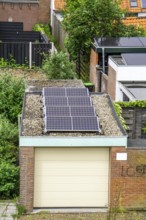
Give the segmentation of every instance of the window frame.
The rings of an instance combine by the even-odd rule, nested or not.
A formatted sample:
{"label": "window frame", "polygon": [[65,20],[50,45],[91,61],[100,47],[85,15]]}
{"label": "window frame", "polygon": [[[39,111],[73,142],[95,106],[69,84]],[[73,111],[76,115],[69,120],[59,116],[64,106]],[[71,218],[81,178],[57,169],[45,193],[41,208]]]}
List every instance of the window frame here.
{"label": "window frame", "polygon": [[[138,7],[138,1],[136,0],[130,0],[130,7],[135,8],[133,7]],[[136,5],[131,5],[134,3]]]}

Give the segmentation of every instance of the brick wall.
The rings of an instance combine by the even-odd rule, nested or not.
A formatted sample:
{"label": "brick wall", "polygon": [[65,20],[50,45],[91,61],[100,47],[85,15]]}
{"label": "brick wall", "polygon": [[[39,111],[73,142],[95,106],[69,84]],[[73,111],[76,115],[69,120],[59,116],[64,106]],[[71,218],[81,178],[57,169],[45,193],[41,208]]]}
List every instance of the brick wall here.
{"label": "brick wall", "polygon": [[23,22],[24,26],[24,31],[31,31],[34,24],[39,23],[48,23],[50,16],[50,0],[40,0],[40,3],[38,4],[26,4],[18,3],[20,4],[14,3],[16,4],[10,3],[0,3],[0,21],[9,21],[9,19],[12,19],[13,22]]}
{"label": "brick wall", "polygon": [[96,73],[96,66],[98,63],[98,56],[97,52],[96,52],[92,49],[91,48],[90,61],[90,81],[94,84],[95,88],[95,92],[99,91],[98,84],[99,76],[100,75]]}
{"label": "brick wall", "polygon": [[20,167],[20,204],[24,205],[29,213],[29,211],[32,211],[33,207],[33,200],[34,182],[34,148],[32,147],[20,147]]}
{"label": "brick wall", "polygon": [[[120,194],[120,197],[122,206],[126,208],[145,208],[146,200],[146,147],[144,151],[144,149],[132,149],[128,148],[127,150],[123,148],[112,148],[111,151],[111,169],[110,190],[110,200],[111,206],[117,206],[118,202],[118,198]],[[121,152],[126,152],[128,157],[126,161],[124,161],[116,160],[116,153],[120,153]]]}
{"label": "brick wall", "polygon": [[108,82],[107,86],[108,86],[107,90],[109,95],[111,96],[112,100],[115,100],[116,92],[116,73],[114,69],[109,65],[108,72]]}

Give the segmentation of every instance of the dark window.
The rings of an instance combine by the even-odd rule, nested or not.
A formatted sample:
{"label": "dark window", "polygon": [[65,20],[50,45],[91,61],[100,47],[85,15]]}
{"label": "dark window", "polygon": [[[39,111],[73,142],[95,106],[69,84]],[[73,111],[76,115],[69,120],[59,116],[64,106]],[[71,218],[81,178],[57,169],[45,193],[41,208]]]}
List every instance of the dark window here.
{"label": "dark window", "polygon": [[142,8],[146,8],[146,0],[141,0],[142,6]]}
{"label": "dark window", "polygon": [[130,0],[130,6],[133,7],[137,7],[138,5],[137,4],[137,0]]}
{"label": "dark window", "polygon": [[128,96],[123,92],[123,102],[128,102],[129,100]]}

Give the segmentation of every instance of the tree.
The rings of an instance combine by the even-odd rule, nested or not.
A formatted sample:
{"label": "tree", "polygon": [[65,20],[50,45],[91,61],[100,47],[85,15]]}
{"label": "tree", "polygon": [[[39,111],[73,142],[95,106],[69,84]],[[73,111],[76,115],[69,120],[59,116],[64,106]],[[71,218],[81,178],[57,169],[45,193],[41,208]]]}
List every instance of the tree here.
{"label": "tree", "polygon": [[74,57],[78,52],[81,49],[89,51],[90,46],[92,41],[95,36],[104,37],[110,37],[133,36],[142,36],[145,30],[137,28],[132,25],[130,27],[126,26],[122,23],[123,16],[123,12],[120,7],[119,0],[78,0],[74,1],[70,0],[66,0],[66,7],[64,13],[64,19],[63,23],[64,27],[68,34],[66,41],[66,46],[70,54]]}

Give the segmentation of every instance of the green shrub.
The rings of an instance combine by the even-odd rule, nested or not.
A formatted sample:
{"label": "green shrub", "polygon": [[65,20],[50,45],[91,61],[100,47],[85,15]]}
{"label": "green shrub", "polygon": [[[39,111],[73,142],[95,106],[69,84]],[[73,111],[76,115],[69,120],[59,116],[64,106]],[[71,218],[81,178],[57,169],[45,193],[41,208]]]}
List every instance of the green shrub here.
{"label": "green shrub", "polygon": [[0,115],[0,143],[3,142],[9,142],[14,144],[18,144],[18,127],[14,124],[11,123],[7,118],[2,115]]}
{"label": "green shrub", "polygon": [[49,79],[72,79],[74,78],[73,65],[69,60],[67,54],[63,52],[58,52],[60,53],[55,53],[50,56],[46,56],[42,67],[48,78]]}
{"label": "green shrub", "polygon": [[0,113],[2,114],[10,120],[10,122],[14,123],[18,123],[18,115],[21,113],[23,96],[25,87],[23,79],[16,79],[18,78],[11,76],[13,75],[6,74],[1,76],[0,77]]}
{"label": "green shrub", "polygon": [[0,164],[0,198],[3,199],[9,199],[13,198],[17,196],[19,191],[19,183],[18,179],[19,175],[19,167],[17,167],[14,165],[7,162],[2,161]]}
{"label": "green shrub", "polygon": [[10,142],[5,142],[0,140],[0,163],[2,163],[2,161],[9,162],[9,163],[16,164],[18,160],[18,147],[9,143]]}

